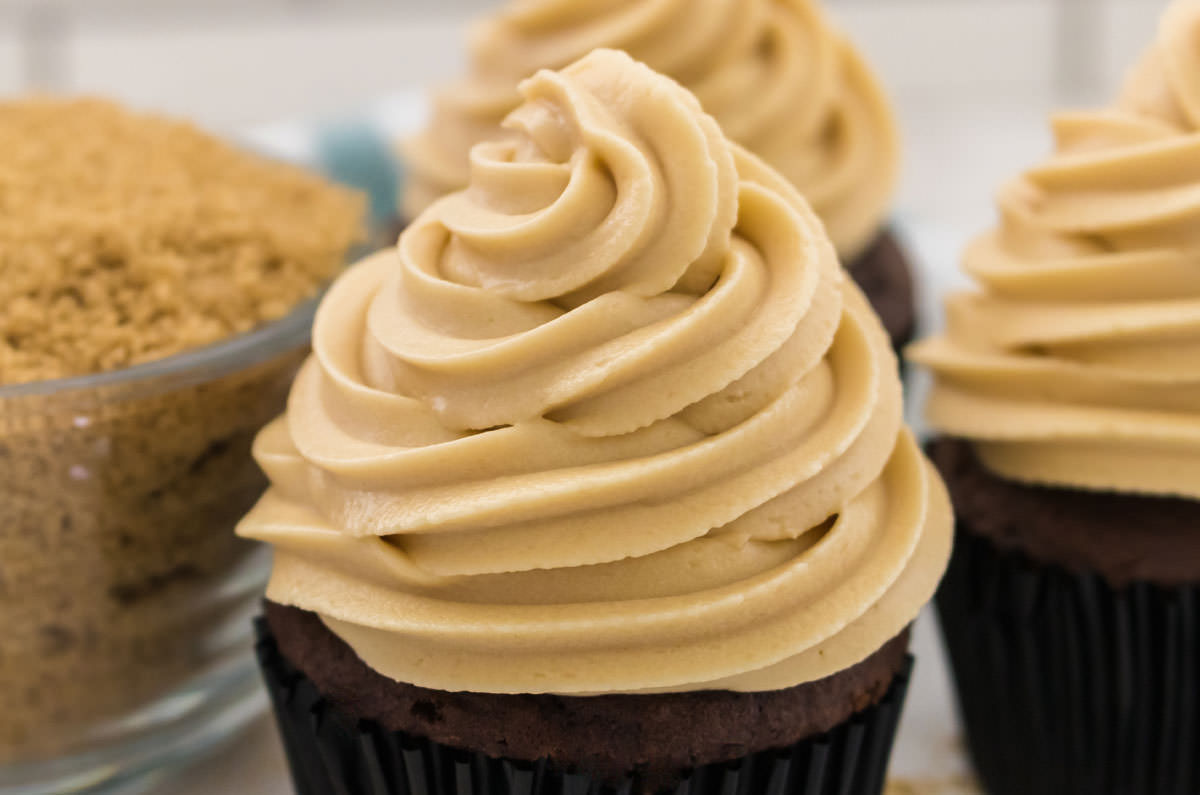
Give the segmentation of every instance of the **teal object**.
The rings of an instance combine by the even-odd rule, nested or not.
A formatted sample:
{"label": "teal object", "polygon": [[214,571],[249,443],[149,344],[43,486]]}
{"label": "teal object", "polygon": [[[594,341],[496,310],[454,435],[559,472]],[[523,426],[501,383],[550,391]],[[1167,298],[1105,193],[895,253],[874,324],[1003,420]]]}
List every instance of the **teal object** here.
{"label": "teal object", "polygon": [[393,142],[368,123],[358,121],[323,124],[317,131],[317,166],[330,178],[365,192],[369,203],[368,211],[370,227],[373,232],[381,232],[394,226],[397,213],[401,168],[393,150]]}

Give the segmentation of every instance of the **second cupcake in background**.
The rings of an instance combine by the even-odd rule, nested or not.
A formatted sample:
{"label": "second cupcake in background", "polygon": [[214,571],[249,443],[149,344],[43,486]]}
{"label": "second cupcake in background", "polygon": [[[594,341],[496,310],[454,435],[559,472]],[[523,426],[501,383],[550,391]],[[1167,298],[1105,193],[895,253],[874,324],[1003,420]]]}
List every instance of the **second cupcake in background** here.
{"label": "second cupcake in background", "polygon": [[951,521],[944,487],[901,422],[901,387],[886,334],[857,288],[844,275],[822,226],[789,182],[727,139],[690,93],[621,52],[600,49],[561,72],[542,71],[521,86],[524,102],[505,122],[511,136],[475,147],[469,186],[434,203],[402,234],[398,247],[362,261],[334,285],[317,313],[311,357],[296,380],[286,416],[262,431],[255,450],[273,485],[239,531],[276,549],[261,655],[299,792],[437,793],[650,792],[879,795],[906,682],[907,627],[933,593],[949,555]]}
{"label": "second cupcake in background", "polygon": [[470,44],[470,71],[464,79],[437,92],[429,127],[402,146],[408,176],[401,215],[411,220],[434,199],[467,186],[471,146],[500,133],[502,119],[520,103],[517,84],[540,69],[561,69],[597,47],[621,49],[689,88],[730,138],[760,156],[797,186],[824,223],[841,258],[880,315],[895,347],[911,340],[915,325],[912,269],[886,221],[898,178],[899,144],[893,113],[879,84],[857,51],[829,22],[814,0],[610,0],[601,3],[573,0],[527,0],[511,3],[476,24]]}
{"label": "second cupcake in background", "polygon": [[927,418],[943,436],[930,447],[952,491],[961,537],[939,603],[975,762],[992,795],[1193,795],[1200,790],[1200,381],[1200,2],[1188,0],[1168,9],[1156,44],[1132,74],[1118,102],[1102,111],[1065,114],[1055,120],[1057,152],[1001,191],[1001,225],[967,250],[966,267],[983,289],[949,298],[947,335],[918,344],[910,355],[937,375]]}

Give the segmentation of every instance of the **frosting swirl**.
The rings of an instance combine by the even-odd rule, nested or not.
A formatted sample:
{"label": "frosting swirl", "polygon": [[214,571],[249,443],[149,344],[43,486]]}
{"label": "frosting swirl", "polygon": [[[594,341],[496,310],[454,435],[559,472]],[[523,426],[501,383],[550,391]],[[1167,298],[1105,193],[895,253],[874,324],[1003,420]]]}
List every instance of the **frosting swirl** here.
{"label": "frosting swirl", "polygon": [[938,379],[927,410],[931,424],[942,432],[975,440],[982,460],[994,471],[1011,479],[1084,488],[1200,498],[1200,3],[1190,0],[1169,7],[1156,45],[1132,72],[1117,103],[1099,112],[1063,114],[1055,119],[1056,152],[1047,162],[1029,171],[1000,192],[1001,226],[975,241],[966,254],[966,268],[984,288],[949,298],[947,335],[914,346],[910,357],[932,368]]}
{"label": "frosting swirl", "polygon": [[424,131],[403,145],[409,172],[403,210],[411,219],[438,197],[467,185],[469,173],[468,153],[473,145],[496,135],[505,116],[520,104],[517,82],[542,68],[561,69],[599,46],[621,49],[691,89],[731,138],[759,155],[800,189],[826,225],[840,255],[850,262],[860,254],[879,230],[897,184],[899,147],[893,114],[878,83],[856,50],[832,27],[813,0],[517,0],[476,26],[471,41],[471,68],[468,77],[435,95],[432,121]]}
{"label": "frosting swirl", "polygon": [[526,101],[508,120],[511,137],[475,147],[470,188],[438,201],[405,231],[398,246],[356,265],[332,287],[316,317],[312,356],[297,377],[285,416],[261,432],[255,451],[273,486],[238,530],[277,548],[269,598],[317,612],[373,669],[398,680],[445,690],[578,693],[781,688],[829,675],[866,657],[903,629],[932,594],[948,556],[950,523],[945,490],[903,426],[896,363],[880,323],[842,272],[819,222],[787,181],[727,140],[691,94],[620,52],[599,50],[560,73],[542,71],[521,86]]}

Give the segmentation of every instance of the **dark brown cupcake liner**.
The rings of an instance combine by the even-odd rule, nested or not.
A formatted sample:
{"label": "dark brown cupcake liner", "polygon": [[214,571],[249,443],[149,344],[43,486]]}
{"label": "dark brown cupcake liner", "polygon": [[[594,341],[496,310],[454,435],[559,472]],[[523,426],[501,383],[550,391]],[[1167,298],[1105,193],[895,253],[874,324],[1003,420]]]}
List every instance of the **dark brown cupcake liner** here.
{"label": "dark brown cupcake liner", "polygon": [[1200,584],[1170,588],[1142,582],[1116,590],[1098,575],[1074,573],[1000,548],[961,526],[951,564],[936,600],[955,678],[971,756],[990,795],[1195,795],[1200,792]]}
{"label": "dark brown cupcake liner", "polygon": [[[616,782],[598,780],[581,771],[563,769],[546,760],[533,762],[497,758],[436,743],[429,739],[383,729],[376,722],[349,720],[317,692],[316,686],[282,655],[264,619],[257,622],[257,651],[298,795],[634,795],[643,791],[636,773]],[[675,795],[879,795],[883,789],[886,771],[913,664],[910,656],[883,699],[877,705],[857,714],[828,733],[782,749],[770,750],[689,771],[671,793]]]}

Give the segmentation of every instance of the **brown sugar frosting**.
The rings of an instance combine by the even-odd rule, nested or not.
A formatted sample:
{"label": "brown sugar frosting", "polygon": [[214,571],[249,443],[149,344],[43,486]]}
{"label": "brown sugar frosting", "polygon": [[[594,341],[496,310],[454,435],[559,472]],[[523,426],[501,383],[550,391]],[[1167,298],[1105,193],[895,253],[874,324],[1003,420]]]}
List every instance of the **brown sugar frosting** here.
{"label": "brown sugar frosting", "polygon": [[845,277],[819,221],[787,181],[726,138],[689,92],[620,52],[599,50],[559,73],[544,71],[522,85],[525,102],[506,122],[513,136],[475,147],[470,187],[435,203],[402,235],[398,249],[369,257],[336,282],[317,313],[313,355],[294,384],[287,414],[262,432],[255,449],[273,487],[239,528],[242,535],[272,543],[276,554],[269,599],[315,612],[374,669],[396,680],[447,691],[573,693],[780,689],[821,678],[863,660],[901,632],[931,595],[949,555],[950,519],[944,488],[901,423],[901,390],[888,340],[857,288]]}

